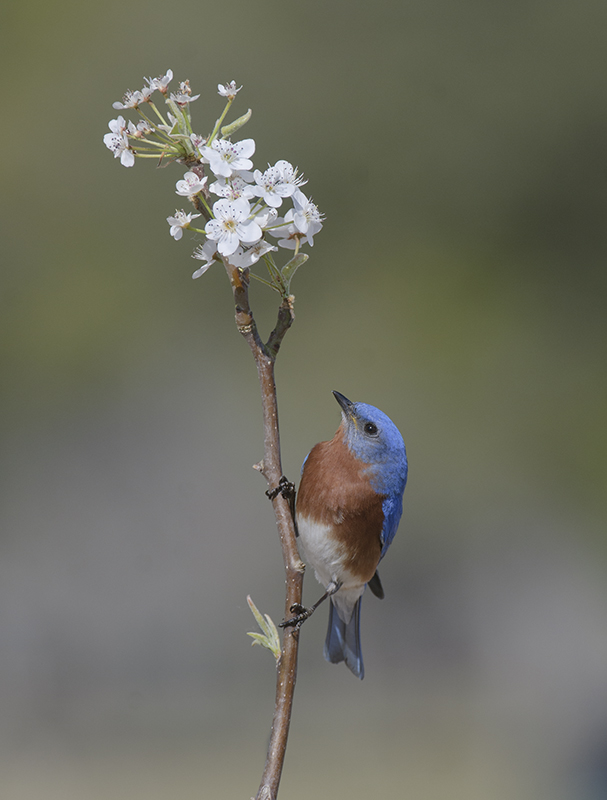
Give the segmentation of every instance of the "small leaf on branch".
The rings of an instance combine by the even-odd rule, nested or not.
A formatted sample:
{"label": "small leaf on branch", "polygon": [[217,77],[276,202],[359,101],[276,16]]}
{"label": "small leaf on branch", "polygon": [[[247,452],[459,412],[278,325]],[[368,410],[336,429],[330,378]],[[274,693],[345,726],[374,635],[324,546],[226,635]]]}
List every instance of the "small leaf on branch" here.
{"label": "small leaf on branch", "polygon": [[266,614],[264,618],[255,605],[250,596],[247,596],[247,602],[262,632],[263,633],[251,632],[246,633],[253,639],[252,645],[258,644],[269,650],[274,654],[276,661],[280,660],[281,652],[280,640],[277,629],[271,618]]}
{"label": "small leaf on branch", "polygon": [[245,125],[250,119],[253,111],[249,108],[247,112],[243,115],[228,125],[221,127],[221,133],[223,137],[231,136],[235,132]]}
{"label": "small leaf on branch", "polygon": [[288,294],[290,287],[290,283],[297,269],[307,261],[309,257],[308,254],[303,253],[299,253],[282,267],[281,274]]}

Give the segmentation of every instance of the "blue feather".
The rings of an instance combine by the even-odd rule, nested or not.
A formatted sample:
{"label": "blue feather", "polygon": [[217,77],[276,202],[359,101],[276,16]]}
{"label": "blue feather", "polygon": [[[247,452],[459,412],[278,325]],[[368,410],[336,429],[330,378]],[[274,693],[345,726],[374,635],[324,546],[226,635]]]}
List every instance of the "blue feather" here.
{"label": "blue feather", "polygon": [[402,515],[402,495],[392,495],[385,498],[382,504],[382,508],[384,515],[384,522],[380,538],[382,546],[381,554],[381,558],[383,558],[394,538]]}
{"label": "blue feather", "polygon": [[362,595],[356,603],[350,620],[347,624],[341,619],[332,601],[330,603],[329,621],[324,650],[324,658],[331,663],[339,663],[343,660],[355,676],[361,679],[365,676],[360,639],[360,614]]}

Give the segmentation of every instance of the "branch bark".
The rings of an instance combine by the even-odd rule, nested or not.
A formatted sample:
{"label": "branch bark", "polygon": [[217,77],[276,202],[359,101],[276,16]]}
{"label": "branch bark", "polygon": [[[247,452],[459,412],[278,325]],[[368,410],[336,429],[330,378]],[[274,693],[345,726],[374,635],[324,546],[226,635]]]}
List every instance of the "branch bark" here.
{"label": "branch bark", "polygon": [[[234,267],[224,258],[224,265],[229,276],[234,296],[236,325],[252,352],[256,364],[261,393],[264,437],[264,453],[262,462],[257,467],[267,481],[270,490],[277,488],[283,474],[282,469],[274,366],[281,343],[294,318],[292,296],[283,298],[278,313],[277,324],[265,345],[261,339],[249,304],[248,289],[248,272]],[[299,638],[299,631],[284,631],[281,656],[277,665],[275,706],[264,772],[255,800],[276,800],[286,751],[296,679]],[[303,575],[304,568],[299,556],[296,540],[294,522],[288,500],[278,492],[272,502],[282,549],[286,580],[285,619],[289,617],[291,605],[302,603]]]}

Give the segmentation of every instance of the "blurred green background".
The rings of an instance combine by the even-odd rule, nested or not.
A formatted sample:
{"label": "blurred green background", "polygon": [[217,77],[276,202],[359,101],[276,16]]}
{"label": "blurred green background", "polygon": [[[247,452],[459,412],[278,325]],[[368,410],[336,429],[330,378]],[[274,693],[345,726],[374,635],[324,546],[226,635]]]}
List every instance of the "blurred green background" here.
{"label": "blurred green background", "polygon": [[[215,85],[232,79],[244,84],[235,111],[254,110],[244,135],[257,139],[256,167],[284,157],[300,167],[327,222],[295,284],[297,320],[281,351],[277,373],[285,470],[292,479],[311,444],[331,436],[340,419],[331,389],[378,406],[398,423],[407,444],[411,471],[401,528],[381,571],[387,599],[365,598],[362,634],[367,676],[363,682],[322,659],[326,610],[304,627],[294,719],[281,792],[285,800],[332,796],[472,800],[593,800],[607,796],[607,678],[606,415],[607,7],[603,0],[504,2],[350,2],[253,0],[75,3],[10,1],[0,10],[5,104],[1,157],[2,337],[0,569],[0,780],[5,800],[247,798],[255,793],[263,765],[275,685],[271,655],[250,645],[247,593],[278,622],[282,614],[283,586],[280,552],[263,480],[250,468],[261,456],[260,410],[253,361],[234,328],[230,289],[219,267],[192,283],[191,242],[171,240],[165,218],[183,205],[173,190],[181,168],[155,169],[150,161],[125,170],[101,142],[116,99],[170,68],[203,96],[192,106],[196,130],[207,133],[222,107]],[[275,300],[254,286],[253,301],[263,330],[272,324]],[[315,601],[319,588],[310,574],[304,598]]]}

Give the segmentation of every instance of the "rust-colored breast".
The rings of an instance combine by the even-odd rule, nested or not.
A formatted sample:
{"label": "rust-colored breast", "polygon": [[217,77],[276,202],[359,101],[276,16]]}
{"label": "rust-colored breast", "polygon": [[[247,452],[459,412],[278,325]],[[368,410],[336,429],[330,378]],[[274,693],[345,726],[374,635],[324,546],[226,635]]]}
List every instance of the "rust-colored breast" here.
{"label": "rust-colored breast", "polygon": [[371,487],[368,477],[363,474],[360,462],[354,458],[343,439],[343,429],[341,425],[331,441],[318,443],[311,451],[305,464],[297,496],[297,513],[320,523],[331,526],[334,538],[342,543],[347,556],[343,566],[351,573],[359,577],[362,583],[368,582],[374,574],[380,559],[381,551],[380,537],[384,521],[382,506],[383,496],[376,493]]}

